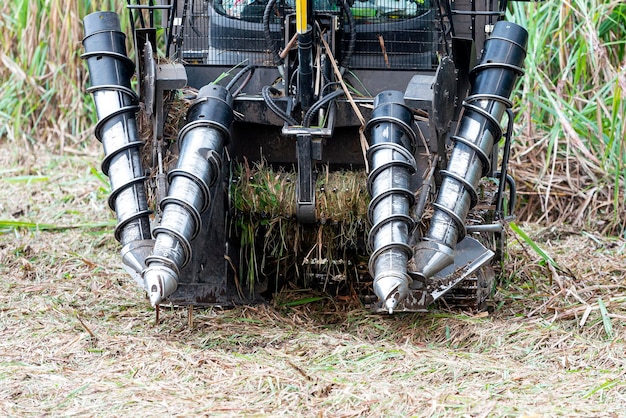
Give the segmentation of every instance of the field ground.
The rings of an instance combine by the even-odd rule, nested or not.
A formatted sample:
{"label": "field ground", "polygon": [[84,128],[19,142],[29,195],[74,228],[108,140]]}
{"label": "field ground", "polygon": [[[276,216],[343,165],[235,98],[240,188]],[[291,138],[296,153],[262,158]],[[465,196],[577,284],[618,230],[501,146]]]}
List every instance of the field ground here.
{"label": "field ground", "polygon": [[[0,217],[4,231],[0,236],[0,416],[186,416],[213,415],[346,417],[357,416],[624,416],[626,401],[626,279],[626,242],[560,226],[521,225],[560,267],[551,267],[525,244],[511,236],[509,243],[512,260],[488,315],[434,310],[427,314],[375,316],[357,306],[325,301],[291,307],[279,303],[221,311],[216,309],[196,310],[190,327],[187,310],[165,310],[158,325],[143,292],[128,280],[120,265],[119,248],[112,235],[113,217],[106,204],[108,187],[98,176],[101,151],[95,146],[86,152],[66,149],[63,157],[0,143]],[[280,298],[300,298],[303,294],[285,293]],[[28,228],[28,222],[40,224],[38,228]],[[22,225],[16,230],[9,221]]]}

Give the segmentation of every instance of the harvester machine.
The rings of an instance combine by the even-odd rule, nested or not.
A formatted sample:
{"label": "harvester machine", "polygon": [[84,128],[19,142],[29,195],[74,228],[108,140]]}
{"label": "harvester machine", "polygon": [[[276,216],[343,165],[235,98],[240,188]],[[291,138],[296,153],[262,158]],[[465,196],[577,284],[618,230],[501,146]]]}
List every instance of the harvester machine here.
{"label": "harvester machine", "polygon": [[[503,259],[505,226],[514,205],[515,183],[507,171],[513,120],[511,96],[522,71],[528,32],[504,19],[507,0],[209,0],[127,1],[128,23],[121,24],[118,14],[104,10],[84,17],[84,49],[98,121],[94,131],[104,150],[102,169],[111,181],[109,204],[118,219],[114,237],[120,242],[123,266],[147,294],[152,305],[219,306],[262,302],[290,281],[356,295],[377,313],[425,311],[435,300],[481,310],[493,287],[494,274]],[[122,25],[133,35],[127,39]]]}

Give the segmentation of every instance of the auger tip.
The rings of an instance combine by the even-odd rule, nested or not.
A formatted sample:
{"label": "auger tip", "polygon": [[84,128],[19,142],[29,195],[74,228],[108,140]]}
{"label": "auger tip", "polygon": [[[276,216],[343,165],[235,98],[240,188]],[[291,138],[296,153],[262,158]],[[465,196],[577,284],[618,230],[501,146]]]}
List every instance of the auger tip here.
{"label": "auger tip", "polygon": [[177,278],[175,273],[169,268],[165,266],[157,266],[155,267],[149,267],[143,271],[144,286],[148,294],[151,305],[155,307],[170,296],[177,288]]}
{"label": "auger tip", "polygon": [[157,306],[162,300],[159,290],[155,292],[151,292],[149,297],[150,301],[151,304],[153,308]]}
{"label": "auger tip", "polygon": [[397,299],[394,297],[393,297],[386,300],[385,304],[389,314],[393,314],[393,312],[395,308],[397,305]]}

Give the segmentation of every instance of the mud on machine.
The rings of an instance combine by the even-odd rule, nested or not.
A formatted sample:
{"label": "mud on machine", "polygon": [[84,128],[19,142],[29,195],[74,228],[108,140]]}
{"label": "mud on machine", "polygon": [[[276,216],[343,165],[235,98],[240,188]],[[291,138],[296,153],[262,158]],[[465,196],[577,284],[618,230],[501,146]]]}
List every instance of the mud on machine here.
{"label": "mud on machine", "polygon": [[[98,120],[95,132],[104,149],[103,172],[109,177],[112,191],[108,203],[117,216],[116,238],[121,244],[122,264],[136,282],[145,289],[153,306],[160,304],[207,306],[257,302],[293,275],[308,280],[343,283],[358,289],[371,308],[379,312],[424,311],[437,299],[477,309],[483,308],[493,285],[494,268],[503,260],[504,226],[514,205],[515,183],[507,173],[512,127],[511,95],[522,70],[528,34],[523,28],[504,19],[507,0],[185,0],[129,2],[130,28],[136,59],[129,58],[118,14],[102,11],[84,17],[84,58],[87,62]],[[325,244],[319,237],[341,222],[332,219],[334,210],[320,207],[330,194],[348,193],[349,226]],[[292,225],[280,233],[280,254],[268,255],[260,244],[282,223]],[[278,214],[240,206],[251,199],[287,201]],[[333,176],[354,177],[349,187],[329,189]],[[242,227],[242,219],[260,219],[254,228]],[[261,188],[262,176],[278,181]],[[246,201],[240,187],[252,197]]]}

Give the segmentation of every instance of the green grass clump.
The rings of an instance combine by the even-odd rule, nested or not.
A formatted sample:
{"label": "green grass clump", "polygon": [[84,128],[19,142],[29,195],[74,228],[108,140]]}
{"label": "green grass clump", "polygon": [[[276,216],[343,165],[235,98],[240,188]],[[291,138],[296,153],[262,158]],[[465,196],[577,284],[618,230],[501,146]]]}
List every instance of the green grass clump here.
{"label": "green grass clump", "polygon": [[370,199],[366,189],[367,177],[363,170],[347,171],[332,171],[322,169],[318,172],[315,184],[316,214],[317,223],[310,225],[302,224],[296,220],[296,193],[297,173],[283,168],[274,168],[263,162],[251,166],[246,162],[235,167],[231,185],[230,196],[237,226],[241,231],[242,260],[246,265],[239,270],[247,271],[246,283],[252,288],[262,272],[274,270],[277,275],[286,275],[288,271],[308,268],[312,265],[332,265],[327,271],[333,271],[335,275],[346,275],[346,264],[337,265],[334,260],[343,259],[346,251],[355,252],[356,248],[367,240],[367,209]]}

